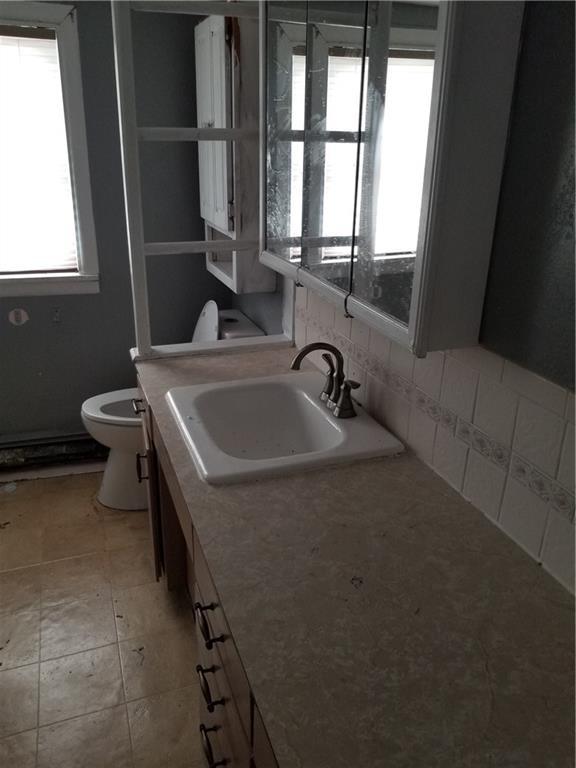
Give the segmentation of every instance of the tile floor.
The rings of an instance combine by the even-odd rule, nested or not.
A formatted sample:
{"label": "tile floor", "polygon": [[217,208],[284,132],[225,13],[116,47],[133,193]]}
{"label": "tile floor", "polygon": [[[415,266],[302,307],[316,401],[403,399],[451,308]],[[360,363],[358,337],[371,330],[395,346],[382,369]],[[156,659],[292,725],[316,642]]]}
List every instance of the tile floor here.
{"label": "tile floor", "polygon": [[89,474],[0,484],[0,766],[16,768],[199,768],[203,765],[197,731],[194,634],[188,596],[168,594],[163,584],[154,582],[146,513],[109,511],[94,501],[101,475]]}

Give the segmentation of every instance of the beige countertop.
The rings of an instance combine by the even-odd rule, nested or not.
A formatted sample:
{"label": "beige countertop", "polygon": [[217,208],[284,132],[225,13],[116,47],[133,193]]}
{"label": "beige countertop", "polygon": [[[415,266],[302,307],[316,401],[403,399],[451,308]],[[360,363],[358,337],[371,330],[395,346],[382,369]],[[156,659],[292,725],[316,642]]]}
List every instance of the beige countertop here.
{"label": "beige countertop", "polygon": [[173,465],[281,768],[437,768],[567,768],[573,765],[574,747],[573,651],[574,617],[572,597],[511,541],[413,455],[365,461],[296,475],[230,486],[209,486],[200,480],[163,395],[173,386],[285,372],[294,350],[280,349],[137,363],[138,375]]}

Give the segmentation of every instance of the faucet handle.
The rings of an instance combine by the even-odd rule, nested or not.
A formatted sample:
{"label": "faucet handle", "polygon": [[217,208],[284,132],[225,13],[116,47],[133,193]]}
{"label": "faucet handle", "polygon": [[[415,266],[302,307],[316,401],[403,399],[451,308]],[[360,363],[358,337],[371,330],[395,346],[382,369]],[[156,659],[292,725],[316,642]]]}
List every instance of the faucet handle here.
{"label": "faucet handle", "polygon": [[322,353],[322,358],[327,364],[329,369],[327,374],[324,388],[319,396],[321,401],[325,402],[329,400],[334,387],[334,380],[335,368],[333,360],[330,354],[326,353]]}
{"label": "faucet handle", "polygon": [[356,412],[354,408],[351,396],[351,390],[357,389],[362,385],[358,382],[347,378],[342,384],[339,398],[334,410],[334,414],[336,418],[350,418],[356,416]]}

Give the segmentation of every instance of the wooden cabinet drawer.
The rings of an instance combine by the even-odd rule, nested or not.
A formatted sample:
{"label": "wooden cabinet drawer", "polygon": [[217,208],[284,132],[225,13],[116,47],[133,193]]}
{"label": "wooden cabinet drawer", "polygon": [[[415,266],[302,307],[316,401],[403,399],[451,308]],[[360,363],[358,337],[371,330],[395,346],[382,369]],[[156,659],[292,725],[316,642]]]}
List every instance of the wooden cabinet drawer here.
{"label": "wooden cabinet drawer", "polygon": [[[195,532],[194,533],[194,558],[195,580],[199,599],[195,601],[206,607],[211,606],[203,611],[196,610],[197,626],[202,627],[202,616],[205,620],[204,626],[208,625],[211,638],[221,638],[220,642],[215,642],[212,647],[220,658],[230,686],[232,697],[236,703],[242,724],[248,738],[251,731],[251,708],[249,684],[237,650],[233,640],[217,594]],[[200,630],[199,641],[205,649],[206,643]]]}
{"label": "wooden cabinet drawer", "polygon": [[[219,755],[214,755],[215,759],[227,759],[230,765],[236,768],[249,768],[251,752],[249,740],[242,725],[220,655],[215,649],[209,651],[201,641],[203,637],[197,628],[199,650],[198,654],[199,666],[203,672],[204,682],[199,674],[200,690],[200,702],[199,706],[200,720],[206,727],[217,727],[218,730],[210,732],[217,738],[218,747],[221,751]],[[203,685],[207,687],[207,699],[213,703],[210,708],[202,691]]]}
{"label": "wooden cabinet drawer", "polygon": [[252,749],[253,753],[253,768],[279,768],[260,713],[256,705],[254,705],[253,712],[253,745]]}

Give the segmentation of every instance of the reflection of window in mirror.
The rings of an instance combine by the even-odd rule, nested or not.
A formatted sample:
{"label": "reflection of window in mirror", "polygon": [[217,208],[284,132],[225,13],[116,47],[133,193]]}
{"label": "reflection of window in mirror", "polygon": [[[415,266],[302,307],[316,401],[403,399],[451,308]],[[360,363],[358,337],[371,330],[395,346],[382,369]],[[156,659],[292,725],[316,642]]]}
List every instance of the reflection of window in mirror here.
{"label": "reflection of window in mirror", "polygon": [[[379,183],[375,195],[376,212],[375,255],[413,255],[416,251],[428,131],[434,63],[433,53],[391,51],[387,63],[386,96],[380,147]],[[352,230],[348,200],[342,193],[342,189],[350,189],[355,185],[356,144],[328,141],[325,148],[322,220],[322,234],[326,237],[336,237],[348,234]],[[361,55],[338,54],[331,49],[328,59],[325,130],[330,131],[357,131],[362,61]],[[291,202],[290,235],[295,237],[301,234],[302,222],[303,146],[299,144],[291,159]],[[292,130],[301,130],[304,126],[306,59],[304,53],[292,56]],[[349,256],[349,245],[322,248],[323,260]],[[301,249],[293,249],[296,258]]]}
{"label": "reflection of window in mirror", "polygon": [[415,255],[417,244],[427,142],[434,64],[433,56],[416,56],[412,53],[391,52],[388,60],[385,104],[380,146],[381,157],[378,187],[376,193],[376,212],[375,255]]}
{"label": "reflection of window in mirror", "polygon": [[[343,195],[342,190],[354,190],[357,150],[355,142],[341,142],[328,139],[325,144],[323,170],[322,220],[320,229],[323,237],[340,237],[350,239],[352,223],[349,197]],[[358,130],[362,61],[360,49],[353,51],[335,46],[328,50],[326,90],[325,96],[326,114],[324,125],[326,131],[344,131],[352,133]],[[294,54],[292,58],[292,129],[297,130],[304,128],[304,115],[306,72],[306,57],[302,54]],[[293,152],[291,160],[291,209],[290,232],[293,237],[301,233],[302,221],[303,147],[297,152]],[[350,258],[350,245],[340,246],[325,246],[321,249],[322,259]]]}

